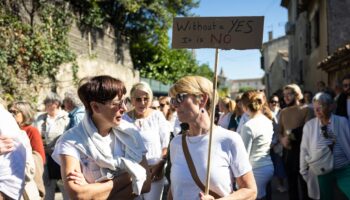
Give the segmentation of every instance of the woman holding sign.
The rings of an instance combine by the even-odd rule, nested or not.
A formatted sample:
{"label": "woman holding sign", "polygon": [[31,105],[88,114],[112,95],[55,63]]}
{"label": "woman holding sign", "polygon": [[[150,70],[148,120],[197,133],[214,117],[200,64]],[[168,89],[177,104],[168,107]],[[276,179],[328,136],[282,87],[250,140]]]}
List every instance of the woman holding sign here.
{"label": "woman holding sign", "polygon": [[[182,78],[175,83],[170,90],[171,102],[175,107],[180,121],[189,125],[188,130],[183,132],[183,134],[176,137],[171,141],[170,148],[170,157],[172,165],[171,170],[171,189],[169,193],[168,199],[185,199],[189,200],[196,199],[216,199],[222,197],[228,197],[234,199],[255,199],[257,192],[256,185],[249,159],[242,140],[238,134],[218,126],[213,127],[212,146],[211,169],[210,174],[209,195],[204,195],[204,185],[206,178],[207,165],[209,141],[210,115],[212,114],[210,110],[213,102],[213,86],[212,82],[205,78],[198,76],[188,76]],[[233,190],[236,183],[239,189],[236,191]]]}

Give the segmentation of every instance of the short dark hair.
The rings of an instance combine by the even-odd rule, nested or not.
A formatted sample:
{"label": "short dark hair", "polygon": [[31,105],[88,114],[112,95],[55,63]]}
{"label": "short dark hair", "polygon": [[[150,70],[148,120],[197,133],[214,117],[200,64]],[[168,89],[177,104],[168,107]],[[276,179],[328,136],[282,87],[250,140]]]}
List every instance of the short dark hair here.
{"label": "short dark hair", "polygon": [[86,110],[91,114],[92,114],[92,109],[90,105],[91,102],[94,101],[100,103],[105,103],[112,100],[117,96],[121,97],[122,96],[126,94],[126,88],[123,82],[120,80],[107,75],[99,75],[101,76],[97,76],[84,78],[80,81],[78,91],[78,95],[80,99],[84,105]]}

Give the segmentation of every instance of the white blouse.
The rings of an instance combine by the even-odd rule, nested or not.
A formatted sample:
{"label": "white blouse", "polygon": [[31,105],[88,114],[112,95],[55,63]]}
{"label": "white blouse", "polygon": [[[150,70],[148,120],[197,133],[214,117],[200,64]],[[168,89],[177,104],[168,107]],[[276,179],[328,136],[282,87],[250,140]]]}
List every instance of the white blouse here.
{"label": "white blouse", "polygon": [[142,138],[147,151],[146,157],[148,162],[148,164],[152,165],[158,163],[162,158],[162,149],[167,148],[169,143],[171,130],[168,122],[161,111],[152,111],[150,115],[144,118],[137,119],[131,118],[128,114],[124,114],[122,118],[127,121],[135,124],[140,132]]}

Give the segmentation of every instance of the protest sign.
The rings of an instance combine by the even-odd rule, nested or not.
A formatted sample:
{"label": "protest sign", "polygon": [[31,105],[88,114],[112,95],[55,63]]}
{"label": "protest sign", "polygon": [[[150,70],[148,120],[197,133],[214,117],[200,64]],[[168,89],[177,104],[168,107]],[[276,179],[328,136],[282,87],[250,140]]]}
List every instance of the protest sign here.
{"label": "protest sign", "polygon": [[208,48],[231,49],[260,49],[262,44],[262,36],[264,16],[259,16],[257,17],[188,17],[174,18],[173,23],[172,44],[172,48]]}

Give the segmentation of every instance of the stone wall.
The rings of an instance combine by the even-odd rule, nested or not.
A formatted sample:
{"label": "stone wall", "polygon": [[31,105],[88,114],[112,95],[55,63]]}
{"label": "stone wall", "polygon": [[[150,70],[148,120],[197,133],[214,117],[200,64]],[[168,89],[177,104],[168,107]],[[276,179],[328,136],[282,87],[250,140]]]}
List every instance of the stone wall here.
{"label": "stone wall", "polygon": [[[116,39],[113,35],[114,34],[111,29],[107,30],[101,36],[91,34],[91,52],[89,49],[89,39],[88,34],[84,33],[84,35],[74,24],[69,34],[69,44],[72,49],[77,55],[77,62],[79,67],[77,75],[78,79],[88,76],[103,75],[109,75],[124,81],[129,92],[133,83],[140,82],[139,71],[133,69],[133,66],[129,50],[127,44],[121,44],[117,54]],[[71,63],[62,64],[56,78],[57,82],[56,89],[58,94],[62,97],[67,90],[76,90],[78,86],[74,83]],[[40,92],[38,103],[42,102],[46,95],[51,89],[54,84],[46,80]]]}

